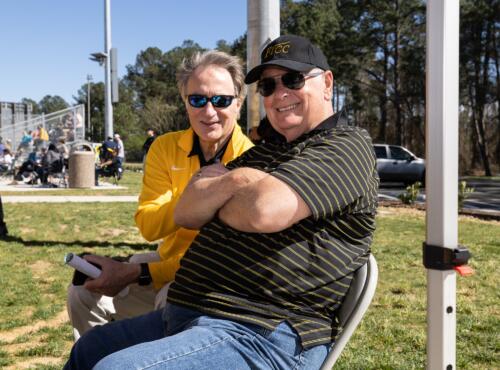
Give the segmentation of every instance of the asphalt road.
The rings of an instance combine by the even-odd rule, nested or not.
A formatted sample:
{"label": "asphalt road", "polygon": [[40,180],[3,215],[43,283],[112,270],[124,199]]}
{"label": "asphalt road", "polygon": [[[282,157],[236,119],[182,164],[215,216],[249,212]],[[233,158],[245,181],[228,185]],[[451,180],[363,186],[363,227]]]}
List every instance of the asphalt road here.
{"label": "asphalt road", "polygon": [[[465,200],[463,209],[477,209],[487,211],[496,211],[500,212],[500,180],[481,179],[479,180],[467,180],[467,186],[474,188],[474,192],[469,195]],[[405,192],[405,188],[402,184],[392,183],[382,183],[379,190],[379,200],[399,200],[398,195]],[[422,203],[425,202],[425,189],[422,189],[417,201]]]}

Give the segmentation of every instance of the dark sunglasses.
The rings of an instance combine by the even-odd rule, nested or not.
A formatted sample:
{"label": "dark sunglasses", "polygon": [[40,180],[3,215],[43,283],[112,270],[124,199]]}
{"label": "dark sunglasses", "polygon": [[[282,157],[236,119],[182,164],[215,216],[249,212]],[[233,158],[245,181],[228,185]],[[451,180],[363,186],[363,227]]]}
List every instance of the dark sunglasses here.
{"label": "dark sunglasses", "polygon": [[270,77],[264,78],[259,81],[257,85],[257,90],[263,97],[267,97],[273,94],[275,90],[277,85],[276,80],[280,78],[282,83],[287,89],[297,90],[302,88],[305,84],[306,77],[315,77],[320,75],[324,73],[323,71],[319,72],[315,72],[308,74],[304,74],[300,72],[290,71],[280,76],[274,77]]}
{"label": "dark sunglasses", "polygon": [[192,107],[197,108],[201,108],[207,105],[208,102],[210,101],[214,108],[225,108],[229,106],[232,102],[235,97],[228,95],[215,95],[210,97],[203,95],[188,95],[188,102]]}

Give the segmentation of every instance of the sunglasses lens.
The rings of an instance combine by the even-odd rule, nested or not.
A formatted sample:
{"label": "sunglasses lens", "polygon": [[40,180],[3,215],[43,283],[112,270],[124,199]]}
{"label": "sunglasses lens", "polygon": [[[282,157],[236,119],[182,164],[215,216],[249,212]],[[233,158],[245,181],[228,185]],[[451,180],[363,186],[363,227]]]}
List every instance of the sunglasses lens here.
{"label": "sunglasses lens", "polygon": [[231,104],[234,97],[233,96],[225,95],[216,95],[212,97],[211,96],[210,100],[213,106],[219,108],[223,108],[227,107]]}
{"label": "sunglasses lens", "polygon": [[267,97],[271,95],[274,91],[276,87],[276,83],[274,78],[264,78],[258,82],[257,89],[260,94],[265,97]]}
{"label": "sunglasses lens", "polygon": [[283,83],[287,88],[297,90],[297,89],[301,89],[305,84],[305,78],[303,74],[298,72],[288,72],[281,77]]}
{"label": "sunglasses lens", "polygon": [[229,106],[233,102],[234,97],[229,95],[217,95],[210,97],[210,98],[204,95],[188,95],[188,103],[193,107],[197,108],[201,108],[207,105],[209,100],[213,106],[217,108],[225,108]]}
{"label": "sunglasses lens", "polygon": [[[284,86],[289,89],[297,90],[302,88],[305,84],[305,78],[304,74],[297,72],[288,72],[281,76],[281,80]],[[257,89],[262,96],[267,97],[273,94],[276,88],[276,83],[275,78],[264,78],[258,82]]]}
{"label": "sunglasses lens", "polygon": [[196,108],[200,108],[205,106],[207,103],[208,102],[208,98],[206,96],[200,95],[189,95],[188,97],[188,101],[190,105]]}

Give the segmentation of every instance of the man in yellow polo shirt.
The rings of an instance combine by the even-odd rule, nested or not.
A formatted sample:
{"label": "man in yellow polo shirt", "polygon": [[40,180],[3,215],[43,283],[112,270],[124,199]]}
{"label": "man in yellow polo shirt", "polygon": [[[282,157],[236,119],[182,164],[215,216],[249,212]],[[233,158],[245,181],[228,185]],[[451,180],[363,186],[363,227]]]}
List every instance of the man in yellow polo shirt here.
{"label": "man in yellow polo shirt", "polygon": [[[208,51],[203,53],[198,53],[183,62],[177,73],[178,88],[185,103],[191,127],[184,131],[168,133],[157,138],[152,145],[148,153],[139,204],[135,217],[136,223],[144,238],[150,241],[164,239],[157,252],[132,256],[128,263],[122,263],[106,257],[91,255],[84,256],[87,260],[101,266],[103,274],[97,279],[88,281],[82,286],[69,285],[68,294],[68,311],[74,330],[75,339],[94,326],[148,312],[165,304],[169,283],[173,280],[181,259],[198,232],[180,227],[173,222],[173,211],[181,194],[193,175],[202,167],[219,162],[225,164],[238,156],[253,145],[236,122],[245,96],[244,73],[239,59],[219,51]],[[220,175],[214,171],[213,176]]]}

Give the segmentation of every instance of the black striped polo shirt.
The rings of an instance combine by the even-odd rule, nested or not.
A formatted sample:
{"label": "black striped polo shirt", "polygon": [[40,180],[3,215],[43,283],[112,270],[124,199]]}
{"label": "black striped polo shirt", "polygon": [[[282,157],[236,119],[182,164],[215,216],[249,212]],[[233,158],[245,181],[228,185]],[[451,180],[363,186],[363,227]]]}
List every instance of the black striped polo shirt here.
{"label": "black striped polo shirt", "polygon": [[304,348],[332,342],[338,333],[338,321],[335,314],[350,284],[353,272],[367,261],[375,227],[378,181],[375,157],[368,133],[357,127],[338,125],[339,115],[334,115],[310,132],[289,143],[284,141],[266,143],[250,149],[237,159],[228,164],[228,168],[249,167],[262,170],[291,186],[307,204],[312,212],[311,216],[280,232],[270,233],[250,233],[238,231],[215,219],[204,226],[184,256],[174,282],[169,289],[168,302],[197,310],[210,315],[259,325],[272,330],[285,319],[299,334]]}

